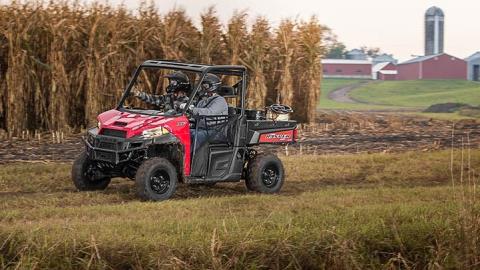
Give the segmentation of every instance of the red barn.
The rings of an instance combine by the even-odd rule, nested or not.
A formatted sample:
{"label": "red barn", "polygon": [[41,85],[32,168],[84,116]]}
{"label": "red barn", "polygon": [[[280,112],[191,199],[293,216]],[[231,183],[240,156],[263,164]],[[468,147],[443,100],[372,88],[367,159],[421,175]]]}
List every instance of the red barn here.
{"label": "red barn", "polygon": [[371,79],[372,75],[372,63],[367,60],[362,60],[340,59],[323,59],[322,62],[323,70],[323,74],[324,78],[360,78]]}
{"label": "red barn", "polygon": [[396,80],[398,72],[395,64],[388,62],[382,62],[384,63],[379,63],[374,66],[373,67],[372,76],[373,74],[373,79],[382,80]]}
{"label": "red barn", "polygon": [[462,59],[455,57],[445,53],[437,54],[438,55],[421,56],[399,64],[396,66],[398,71],[397,80],[441,79],[454,79],[467,80],[467,62]]}

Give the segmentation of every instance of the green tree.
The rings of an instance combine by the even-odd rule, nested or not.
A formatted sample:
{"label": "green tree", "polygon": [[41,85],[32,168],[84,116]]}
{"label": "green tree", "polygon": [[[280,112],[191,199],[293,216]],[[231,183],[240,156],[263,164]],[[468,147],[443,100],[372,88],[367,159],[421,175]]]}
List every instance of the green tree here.
{"label": "green tree", "polygon": [[347,53],[346,47],[343,43],[339,42],[328,48],[328,49],[326,53],[325,58],[332,59],[344,59],[345,57],[346,51]]}
{"label": "green tree", "polygon": [[322,39],[323,48],[324,54],[324,58],[333,59],[344,59],[347,52],[346,47],[343,43],[338,41],[337,35],[333,33],[333,31],[329,28],[325,26],[323,26],[324,32]]}

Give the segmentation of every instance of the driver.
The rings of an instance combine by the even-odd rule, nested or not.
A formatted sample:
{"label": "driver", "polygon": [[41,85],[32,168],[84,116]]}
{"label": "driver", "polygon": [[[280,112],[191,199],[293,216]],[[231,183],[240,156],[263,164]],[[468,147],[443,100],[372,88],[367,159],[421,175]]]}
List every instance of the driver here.
{"label": "driver", "polygon": [[[202,81],[200,95],[201,99],[195,107],[192,104],[189,109],[193,115],[206,116],[215,116],[228,115],[228,104],[224,97],[218,95],[217,91],[221,85],[221,81],[218,76],[208,73]],[[193,129],[190,130],[192,142],[197,137],[196,146],[194,150],[192,146],[192,151],[197,149],[206,142],[209,136],[211,137],[215,136],[217,131],[211,128],[207,130],[205,122],[200,121],[197,130]],[[180,105],[180,109],[184,109],[185,104]]]}
{"label": "driver", "polygon": [[165,108],[166,111],[171,109],[175,109],[175,110],[188,101],[188,93],[191,89],[191,85],[188,76],[181,72],[182,71],[178,71],[171,74],[164,76],[169,79],[169,83],[166,89],[166,95],[152,95],[141,91],[135,90],[133,92],[134,96],[147,103],[160,107]]}

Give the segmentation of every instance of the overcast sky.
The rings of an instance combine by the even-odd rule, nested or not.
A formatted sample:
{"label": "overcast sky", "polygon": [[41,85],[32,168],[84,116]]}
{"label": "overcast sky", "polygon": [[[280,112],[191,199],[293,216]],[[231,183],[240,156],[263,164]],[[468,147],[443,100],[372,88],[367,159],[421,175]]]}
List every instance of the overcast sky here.
{"label": "overcast sky", "polygon": [[[197,23],[199,19],[199,14],[211,5],[215,5],[221,18],[225,22],[236,9],[248,9],[252,18],[257,15],[263,15],[270,19],[273,24],[277,24],[283,18],[308,18],[312,15],[317,15],[321,23],[330,27],[338,36],[339,40],[345,43],[348,48],[355,48],[363,45],[377,47],[388,53],[392,53],[401,60],[407,60],[413,55],[423,54],[424,41],[423,34],[424,29],[423,22],[426,9],[434,5],[443,9],[445,13],[445,51],[456,56],[464,58],[480,50],[480,0],[348,0],[233,0],[154,0],[159,9],[164,12],[174,7],[182,7]],[[124,3],[131,8],[137,7],[139,1],[129,0],[108,0],[113,4]]]}

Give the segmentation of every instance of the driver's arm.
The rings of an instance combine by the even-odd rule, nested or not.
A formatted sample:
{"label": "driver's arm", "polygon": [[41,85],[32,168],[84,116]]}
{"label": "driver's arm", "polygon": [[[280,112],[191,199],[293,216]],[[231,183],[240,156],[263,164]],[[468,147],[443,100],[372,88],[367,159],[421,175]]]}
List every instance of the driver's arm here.
{"label": "driver's arm", "polygon": [[140,91],[134,91],[134,96],[143,101],[149,104],[159,106],[163,103],[164,97],[163,95],[154,95],[148,94],[144,92]]}

